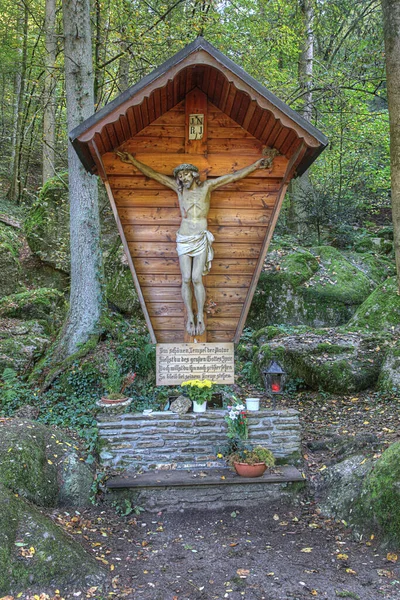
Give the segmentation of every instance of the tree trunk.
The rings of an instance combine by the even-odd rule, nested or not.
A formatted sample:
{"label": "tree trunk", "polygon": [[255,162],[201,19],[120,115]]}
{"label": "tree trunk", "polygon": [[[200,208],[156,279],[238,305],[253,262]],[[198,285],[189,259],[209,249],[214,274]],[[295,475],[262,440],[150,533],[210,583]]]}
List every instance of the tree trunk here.
{"label": "tree trunk", "polygon": [[[69,142],[68,153],[70,205],[71,286],[70,307],[59,342],[56,357],[56,363],[76,352],[80,346],[88,341],[93,334],[98,334],[98,327],[102,309],[101,258],[99,238],[100,232],[97,179],[86,172],[71,144]],[[63,0],[63,15],[65,46],[65,76],[68,128],[70,130],[94,113],[92,49],[91,45],[89,0]]]}
{"label": "tree trunk", "polygon": [[[302,91],[303,105],[302,115],[307,121],[311,122],[312,116],[312,85],[314,50],[314,34],[313,30],[314,12],[312,4],[312,0],[300,0],[300,7],[302,14],[303,21],[304,35],[301,46],[298,77],[299,79],[299,86]],[[308,215],[302,203],[303,192],[310,184],[308,171],[302,177],[291,182],[289,189],[290,193],[289,219],[291,230],[292,228],[301,240],[309,233],[310,229]]]}
{"label": "tree trunk", "polygon": [[46,0],[45,31],[45,64],[44,101],[43,130],[43,162],[42,181],[44,185],[55,173],[55,99],[56,85],[55,70],[57,43],[56,30],[56,0]]}
{"label": "tree trunk", "polygon": [[14,119],[12,139],[11,174],[11,184],[8,192],[8,196],[11,201],[18,203],[20,199],[21,185],[20,176],[21,172],[22,130],[23,112],[25,97],[25,82],[27,62],[28,17],[28,5],[24,3],[21,14],[18,20],[18,27],[22,29],[22,39],[21,64],[17,67],[17,71],[15,77],[15,98]]}
{"label": "tree trunk", "polygon": [[400,293],[400,0],[382,0],[385,46],[388,100],[390,131],[391,184],[392,194],[392,211],[394,231],[394,242],[399,293]]}

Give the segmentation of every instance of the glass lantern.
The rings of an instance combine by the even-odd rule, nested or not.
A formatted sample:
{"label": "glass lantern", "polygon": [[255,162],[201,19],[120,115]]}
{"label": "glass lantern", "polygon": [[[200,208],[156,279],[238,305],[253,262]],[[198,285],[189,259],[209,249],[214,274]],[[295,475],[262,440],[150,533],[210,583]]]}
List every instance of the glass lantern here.
{"label": "glass lantern", "polygon": [[266,390],[272,395],[278,395],[283,393],[284,386],[286,373],[277,362],[273,359],[267,368],[263,370],[263,374],[265,386]]}

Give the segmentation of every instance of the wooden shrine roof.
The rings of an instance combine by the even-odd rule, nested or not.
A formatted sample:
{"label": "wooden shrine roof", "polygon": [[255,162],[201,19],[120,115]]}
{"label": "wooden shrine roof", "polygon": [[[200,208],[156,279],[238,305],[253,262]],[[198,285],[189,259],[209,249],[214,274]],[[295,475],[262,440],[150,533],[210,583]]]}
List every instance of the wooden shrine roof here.
{"label": "wooden shrine roof", "polygon": [[107,105],[70,132],[70,139],[85,168],[91,173],[98,173],[98,157],[117,148],[184,99],[189,92],[196,87],[204,92],[212,103],[265,145],[276,148],[281,155],[291,158],[303,142],[308,146],[306,152],[299,154],[298,163],[294,165],[296,174],[301,176],[327,145],[328,139],[316,128],[204,39],[198,38],[136,84],[128,89]]}

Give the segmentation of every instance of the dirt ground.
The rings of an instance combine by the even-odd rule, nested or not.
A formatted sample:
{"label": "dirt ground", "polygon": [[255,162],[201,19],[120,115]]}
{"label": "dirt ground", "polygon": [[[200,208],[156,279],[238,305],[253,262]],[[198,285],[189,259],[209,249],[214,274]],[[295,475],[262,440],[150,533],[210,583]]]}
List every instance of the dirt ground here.
{"label": "dirt ground", "polygon": [[[108,597],[150,600],[213,600],[226,598],[232,600],[298,600],[312,597],[329,599],[352,598],[361,600],[400,599],[400,568],[387,559],[387,549],[379,549],[372,541],[355,542],[345,527],[321,516],[313,504],[300,502],[299,506],[271,505],[267,508],[214,511],[189,511],[154,515],[143,513],[138,518],[117,517],[112,509],[87,511],[76,517],[75,525],[76,537],[86,536],[85,545],[99,558],[107,562],[106,568],[110,570],[109,588],[102,593],[94,588],[82,590],[59,590],[64,598],[77,596],[99,598]],[[70,516],[58,512],[58,519],[70,522]]]}
{"label": "dirt ground", "polygon": [[[381,547],[377,535],[356,542],[347,526],[322,516],[310,493],[299,496],[297,504],[265,506],[256,510],[240,506],[221,511],[197,511],[119,516],[113,507],[101,504],[81,512],[56,511],[50,516],[85,546],[103,565],[109,575],[105,588],[61,589],[55,598],[126,598],[130,600],[214,600],[226,598],[232,600],[298,600],[307,598],[375,600],[400,600],[400,552],[398,560],[395,548]],[[360,433],[374,433],[380,445],[380,452],[400,437],[398,400],[384,401],[377,396],[368,394],[351,397],[320,397],[302,394],[285,401],[285,406],[299,408],[303,431],[304,470],[312,488],[321,471],[335,459],[323,446],[312,452],[309,444],[332,434],[353,436]],[[46,600],[54,597],[55,590],[45,590],[50,595],[40,597],[41,590],[31,590],[19,597]]]}

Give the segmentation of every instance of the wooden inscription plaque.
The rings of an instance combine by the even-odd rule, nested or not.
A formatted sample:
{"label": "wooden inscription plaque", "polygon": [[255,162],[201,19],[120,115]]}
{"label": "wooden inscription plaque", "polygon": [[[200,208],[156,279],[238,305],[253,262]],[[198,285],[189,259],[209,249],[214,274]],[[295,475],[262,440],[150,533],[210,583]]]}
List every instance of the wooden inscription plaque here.
{"label": "wooden inscription plaque", "polygon": [[192,379],[207,379],[219,384],[234,384],[234,343],[184,343],[182,344],[156,344],[156,369],[157,385],[179,385],[184,381]]}

